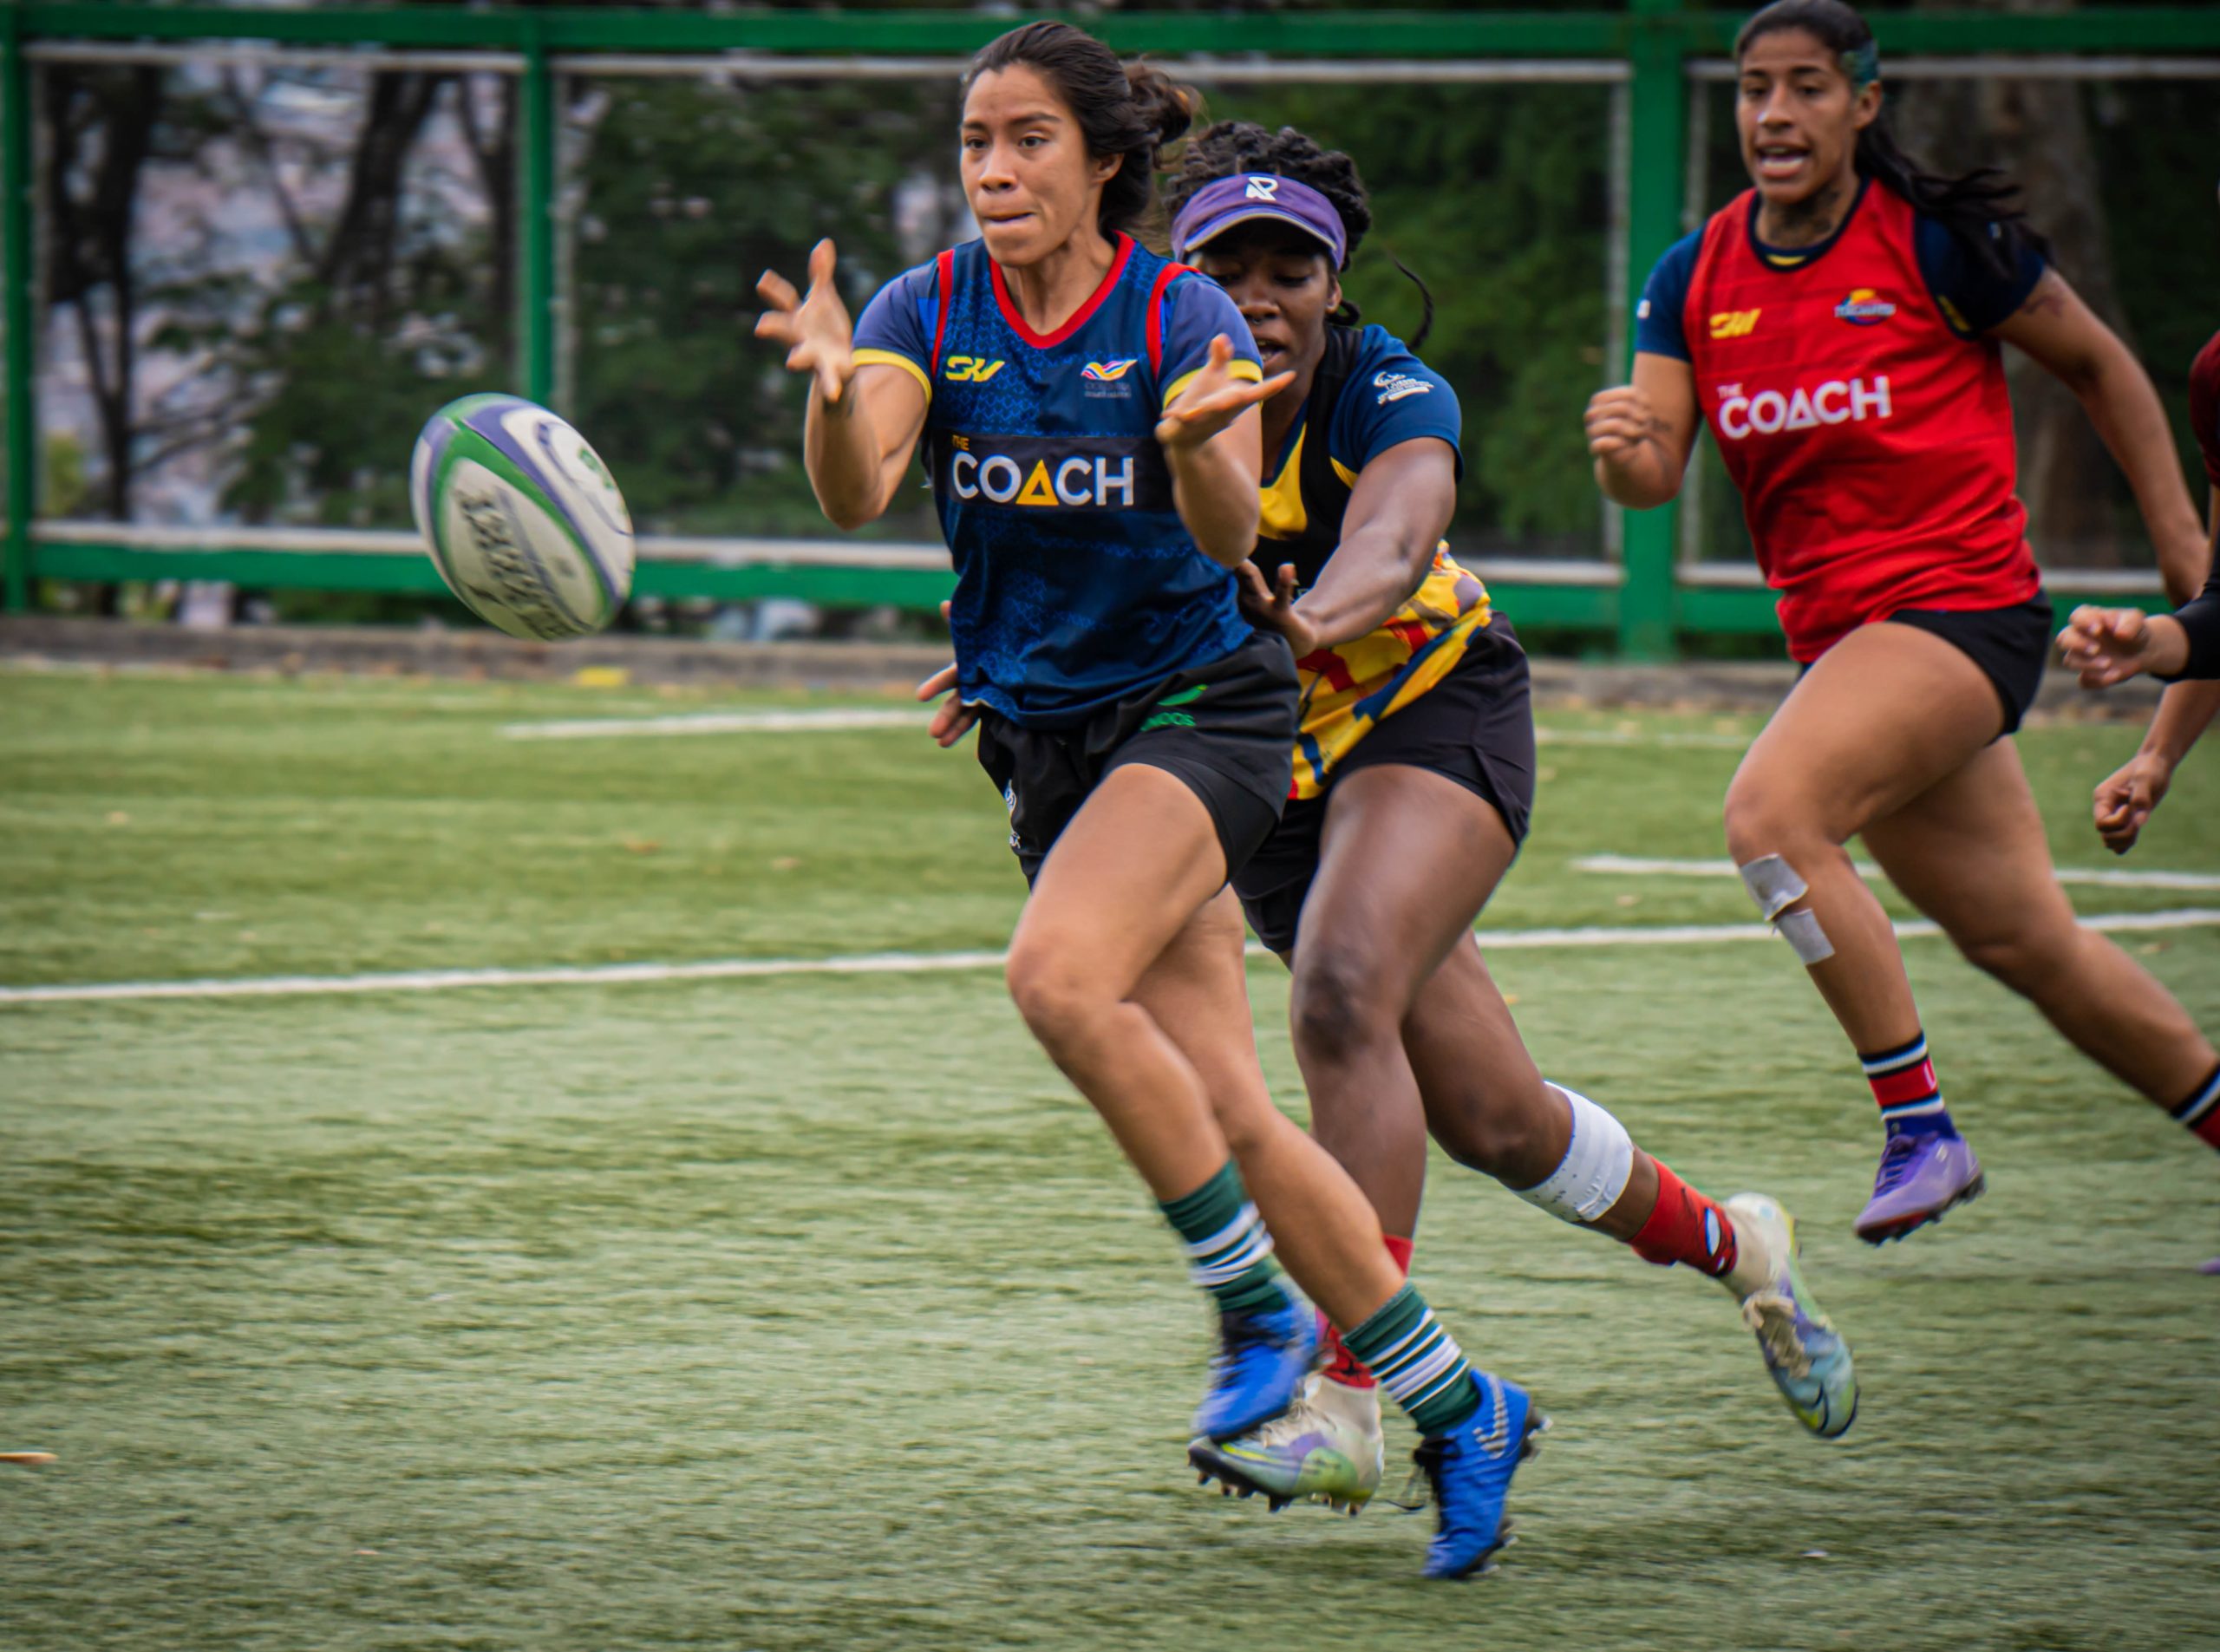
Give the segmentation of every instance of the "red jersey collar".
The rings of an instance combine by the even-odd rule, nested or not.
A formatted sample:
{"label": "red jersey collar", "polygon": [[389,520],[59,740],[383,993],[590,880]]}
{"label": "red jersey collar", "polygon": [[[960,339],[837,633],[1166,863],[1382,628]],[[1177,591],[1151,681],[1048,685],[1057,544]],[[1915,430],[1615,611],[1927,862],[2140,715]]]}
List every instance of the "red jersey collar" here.
{"label": "red jersey collar", "polygon": [[[1777,273],[1786,274],[1809,268],[1838,245],[1858,214],[1872,182],[1870,177],[1861,174],[1853,200],[1840,224],[1823,241],[1807,248],[1780,248],[1769,246],[1760,239],[1756,229],[1763,199],[1753,188],[1746,219],[1746,234],[1750,251],[1762,267]],[[1794,263],[1776,263],[1776,258],[1795,255]]]}
{"label": "red jersey collar", "polygon": [[1113,263],[1095,291],[1054,332],[1044,335],[1035,331],[1028,324],[1009,297],[1002,266],[989,258],[992,289],[1002,317],[1022,341],[1036,349],[1052,348],[1068,340],[1091,319],[1120,281],[1134,245],[1130,235],[1118,231]]}

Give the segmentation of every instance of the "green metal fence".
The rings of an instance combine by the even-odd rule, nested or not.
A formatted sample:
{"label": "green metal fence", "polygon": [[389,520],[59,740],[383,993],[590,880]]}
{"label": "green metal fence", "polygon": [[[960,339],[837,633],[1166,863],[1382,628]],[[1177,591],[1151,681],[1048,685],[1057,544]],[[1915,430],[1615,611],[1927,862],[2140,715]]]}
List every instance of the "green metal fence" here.
{"label": "green metal fence", "polygon": [[[158,531],[38,519],[29,72],[33,59],[65,43],[166,53],[250,41],[289,49],[500,54],[480,62],[520,76],[515,147],[520,211],[515,272],[514,382],[534,400],[555,400],[558,336],[556,77],[574,67],[626,65],[628,73],[716,61],[757,74],[814,64],[831,75],[898,67],[925,73],[952,65],[1011,23],[1008,16],[924,10],[716,13],[555,8],[525,10],[334,6],[280,10],[77,0],[74,4],[0,4],[0,323],[4,323],[7,495],[1,600],[20,611],[35,578],[96,581],[199,578],[290,588],[437,592],[437,573],[400,535],[282,530]],[[1077,20],[1118,48],[1237,76],[1329,62],[1419,80],[1462,67],[1471,78],[1580,79],[1622,88],[1624,310],[1657,257],[1685,231],[1691,76],[1715,70],[1744,13],[1688,10],[1673,0],[1634,0],[1624,12],[1107,13]],[[1678,557],[1678,515],[1669,508],[1624,514],[1616,561],[1499,565],[1488,573],[1523,622],[1610,631],[1628,657],[1668,656],[1680,633],[1772,630],[1771,596],[1752,584],[1690,567]],[[2220,76],[2220,5],[2040,12],[1875,11],[1873,22],[1892,69],[1920,57],[1965,59],[1965,73],[2057,58],[2103,58],[2189,75]],[[829,604],[936,604],[948,586],[946,570],[924,551],[831,541],[643,539],[636,590],[652,596],[736,599],[783,594]],[[2155,581],[2124,576],[2057,582],[2121,600],[2155,602]]]}

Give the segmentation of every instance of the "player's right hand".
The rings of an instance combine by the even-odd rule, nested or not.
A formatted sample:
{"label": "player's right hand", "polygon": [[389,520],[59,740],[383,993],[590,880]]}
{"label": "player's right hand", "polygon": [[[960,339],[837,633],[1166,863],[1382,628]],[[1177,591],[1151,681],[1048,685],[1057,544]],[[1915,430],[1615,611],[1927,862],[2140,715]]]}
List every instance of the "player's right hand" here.
{"label": "player's right hand", "polygon": [[2173,766],[2165,757],[2157,753],[2141,752],[2094,789],[2093,810],[2095,826],[2104,843],[2113,853],[2124,855],[2133,846],[2142,828],[2169,790]]}
{"label": "player's right hand", "polygon": [[1649,395],[1633,384],[1608,388],[1592,395],[1583,418],[1591,457],[1614,462],[1629,456],[1655,434],[1660,424]]}
{"label": "player's right hand", "polygon": [[[944,749],[952,745],[978,721],[977,706],[966,704],[956,690],[958,668],[952,661],[917,685],[915,696],[921,702],[929,702],[944,694],[948,696],[937,708],[929,724],[928,732]],[[940,607],[944,622],[949,618],[952,603],[944,599]]]}
{"label": "player's right hand", "polygon": [[771,308],[758,316],[754,335],[788,346],[785,365],[791,370],[813,375],[819,397],[829,406],[837,405],[854,372],[852,323],[833,280],[836,249],[829,238],[813,246],[808,260],[809,290],[799,295],[790,281],[767,269],[757,281],[757,292]]}

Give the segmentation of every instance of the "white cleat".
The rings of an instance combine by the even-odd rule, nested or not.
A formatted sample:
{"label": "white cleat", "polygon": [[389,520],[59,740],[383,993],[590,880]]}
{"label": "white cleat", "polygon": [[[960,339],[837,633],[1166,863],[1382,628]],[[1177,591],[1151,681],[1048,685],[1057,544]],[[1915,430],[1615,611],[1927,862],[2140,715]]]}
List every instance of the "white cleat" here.
{"label": "white cleat", "polygon": [[1313,1374],[1302,1395],[1285,1414],[1243,1436],[1217,1443],[1200,1438],[1189,1446],[1189,1461],[1205,1479],[1218,1479],[1228,1487],[1265,1495],[1274,1511],[1294,1500],[1315,1499],[1355,1515],[1378,1491],[1384,1470],[1381,1413],[1376,1388],[1355,1388]]}

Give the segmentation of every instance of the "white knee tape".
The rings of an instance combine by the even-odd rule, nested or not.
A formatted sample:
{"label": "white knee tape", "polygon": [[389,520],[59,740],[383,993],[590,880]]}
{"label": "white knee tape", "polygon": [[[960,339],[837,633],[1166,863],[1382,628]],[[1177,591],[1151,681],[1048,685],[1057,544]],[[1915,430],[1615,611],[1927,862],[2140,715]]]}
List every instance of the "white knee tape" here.
{"label": "white knee tape", "polygon": [[1774,925],[1806,967],[1832,957],[1835,950],[1813,912],[1787,912],[1784,910],[1809,892],[1807,884],[1779,855],[1767,855],[1738,867],[1746,887],[1766,920]]}
{"label": "white knee tape", "polygon": [[1518,1197],[1569,1222],[1590,1223],[1609,1211],[1620,1198],[1630,1177],[1633,1145],[1624,1127],[1611,1114],[1585,1097],[1560,1085],[1549,1086],[1565,1097],[1571,1113],[1571,1135],[1564,1158],[1551,1176],[1536,1186],[1518,1192]]}

